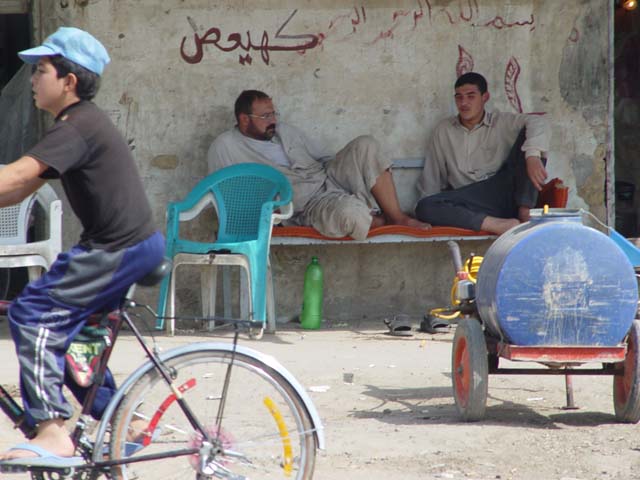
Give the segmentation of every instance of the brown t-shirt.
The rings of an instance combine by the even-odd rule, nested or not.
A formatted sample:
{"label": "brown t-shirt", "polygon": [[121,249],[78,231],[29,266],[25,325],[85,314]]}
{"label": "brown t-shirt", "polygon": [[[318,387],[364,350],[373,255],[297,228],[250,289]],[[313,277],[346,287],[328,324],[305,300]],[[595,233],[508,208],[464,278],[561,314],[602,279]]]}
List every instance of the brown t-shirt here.
{"label": "brown t-shirt", "polygon": [[151,209],[132,155],[124,139],[106,114],[90,101],[81,101],[64,109],[57,117],[54,124],[40,141],[26,154],[49,166],[42,178],[60,178],[72,208],[83,226],[80,245],[112,251],[128,247],[145,239],[154,232]]}

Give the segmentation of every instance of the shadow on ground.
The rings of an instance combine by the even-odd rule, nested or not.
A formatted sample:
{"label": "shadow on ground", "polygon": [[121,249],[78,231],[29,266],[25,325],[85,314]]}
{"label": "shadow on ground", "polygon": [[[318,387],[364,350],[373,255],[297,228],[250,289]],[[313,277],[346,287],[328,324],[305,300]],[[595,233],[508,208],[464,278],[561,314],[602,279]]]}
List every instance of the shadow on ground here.
{"label": "shadow on ground", "polygon": [[[371,409],[350,412],[350,416],[361,419],[375,419],[388,424],[401,425],[422,423],[447,425],[466,424],[461,418],[457,411],[450,387],[433,387],[390,389],[381,388],[374,385],[364,385],[365,389],[362,394],[378,399],[379,403]],[[489,400],[500,404],[487,406],[484,418],[476,424],[512,427],[551,429],[561,429],[560,424],[572,426],[581,426],[590,427],[617,423],[614,415],[591,411],[579,412],[575,411],[546,415],[536,411],[524,404],[490,395]]]}

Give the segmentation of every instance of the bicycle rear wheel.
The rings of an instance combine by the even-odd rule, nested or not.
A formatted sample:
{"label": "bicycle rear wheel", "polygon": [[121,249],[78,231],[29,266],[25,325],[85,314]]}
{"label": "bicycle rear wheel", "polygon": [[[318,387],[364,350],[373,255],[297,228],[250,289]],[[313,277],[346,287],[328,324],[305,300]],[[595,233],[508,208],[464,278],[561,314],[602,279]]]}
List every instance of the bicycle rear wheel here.
{"label": "bicycle rear wheel", "polygon": [[[128,479],[228,478],[233,479],[264,478],[311,479],[314,469],[316,449],[311,420],[303,402],[289,382],[274,370],[258,360],[236,352],[233,362],[222,420],[218,428],[216,419],[223,392],[224,379],[232,357],[229,351],[212,350],[183,354],[166,362],[179,389],[197,418],[212,437],[218,439],[222,451],[206,461],[205,475],[198,476],[199,455],[171,456],[167,458],[112,467],[113,478]],[[201,446],[201,437],[193,428],[177,402],[173,393],[156,370],[152,370],[140,379],[127,393],[114,417],[110,441],[110,459],[134,458],[142,455],[163,453]]]}

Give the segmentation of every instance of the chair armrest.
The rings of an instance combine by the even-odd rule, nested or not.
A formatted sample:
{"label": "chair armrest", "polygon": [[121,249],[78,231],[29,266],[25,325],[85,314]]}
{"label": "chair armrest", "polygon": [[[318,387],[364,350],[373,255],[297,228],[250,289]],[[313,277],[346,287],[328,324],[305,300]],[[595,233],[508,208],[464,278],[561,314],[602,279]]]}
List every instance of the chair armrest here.
{"label": "chair armrest", "polygon": [[45,208],[53,202],[59,199],[54,190],[48,183],[44,183],[35,193],[37,199],[41,205]]}
{"label": "chair armrest", "polygon": [[215,200],[211,192],[208,192],[200,198],[197,203],[196,203],[190,208],[182,210],[184,207],[184,202],[173,202],[178,213],[178,218],[180,222],[190,221],[195,218],[200,214],[202,210],[211,205],[215,208],[216,205]]}
{"label": "chair armrest", "polygon": [[57,199],[52,201],[49,207],[49,241],[51,242],[52,248],[56,255],[62,251],[62,200]]}
{"label": "chair armrest", "polygon": [[279,223],[283,220],[290,218],[293,214],[293,206],[292,202],[290,202],[280,207],[279,211],[273,212],[272,217],[272,223],[275,224]]}

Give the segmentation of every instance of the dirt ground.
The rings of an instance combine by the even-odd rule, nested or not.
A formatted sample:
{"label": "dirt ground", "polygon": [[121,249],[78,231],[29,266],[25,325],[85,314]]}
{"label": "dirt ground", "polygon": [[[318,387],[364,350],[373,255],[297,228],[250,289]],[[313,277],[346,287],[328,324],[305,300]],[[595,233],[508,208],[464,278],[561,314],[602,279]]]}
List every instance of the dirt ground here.
{"label": "dirt ground", "polygon": [[[457,479],[545,480],[640,479],[640,433],[638,425],[616,424],[613,408],[611,377],[574,377],[575,400],[579,410],[565,410],[564,377],[535,375],[489,376],[489,398],[486,419],[475,423],[462,423],[457,414],[452,394],[450,370],[453,333],[433,335],[417,332],[408,338],[386,336],[384,325],[368,323],[361,325],[339,325],[315,331],[303,331],[293,326],[258,340],[243,340],[244,345],[274,356],[308,389],[324,422],[327,448],[319,454],[314,478],[322,480]],[[123,379],[142,359],[132,338],[125,336],[119,340],[112,365],[117,378]],[[13,349],[4,320],[0,325],[0,381],[5,385],[16,384],[17,371]],[[5,448],[21,440],[4,419],[0,424],[0,448]],[[172,338],[162,337],[159,342],[166,348],[189,342],[217,339],[183,334]],[[2,478],[21,478],[6,475]]]}

